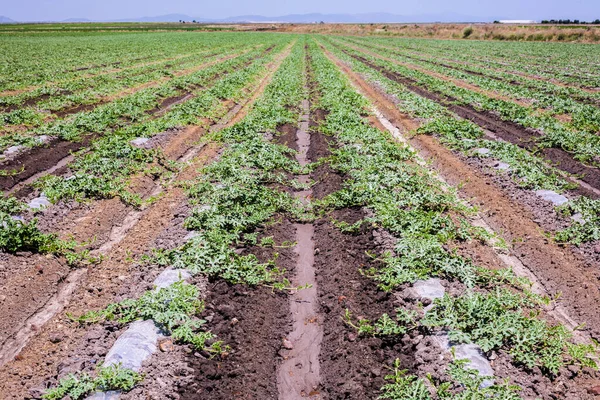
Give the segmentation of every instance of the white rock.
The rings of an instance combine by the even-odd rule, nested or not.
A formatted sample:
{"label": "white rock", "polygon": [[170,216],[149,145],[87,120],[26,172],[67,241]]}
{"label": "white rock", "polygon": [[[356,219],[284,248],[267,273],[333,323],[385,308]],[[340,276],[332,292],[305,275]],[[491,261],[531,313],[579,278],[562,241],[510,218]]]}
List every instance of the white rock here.
{"label": "white rock", "polygon": [[165,288],[181,280],[186,280],[192,277],[188,271],[179,269],[167,269],[157,276],[153,283],[157,289]]}
{"label": "white rock", "polygon": [[[464,367],[468,369],[474,369],[478,371],[479,376],[494,376],[493,368],[481,350],[481,348],[475,344],[465,344],[453,345],[450,341],[448,335],[445,333],[439,333],[433,336],[433,337],[441,349],[449,352],[453,351],[455,360],[465,359],[469,361]],[[487,380],[482,383],[481,387],[489,387],[494,383],[493,380]]]}
{"label": "white rock", "polygon": [[577,213],[572,216],[571,217],[572,220],[581,224],[587,223],[586,222],[586,221],[581,213]]}
{"label": "white rock", "polygon": [[478,148],[474,150],[474,154],[475,153],[482,155],[488,155],[490,152],[490,150],[486,148]]}
{"label": "white rock", "polygon": [[9,155],[17,153],[23,149],[24,149],[25,146],[19,145],[15,145],[17,146],[12,146],[6,149],[4,152],[5,155]]}
{"label": "white rock", "polygon": [[420,280],[415,282],[412,287],[412,291],[420,298],[426,298],[433,301],[435,299],[444,297],[445,289],[438,278],[431,278],[426,280]]}
{"label": "white rock", "polygon": [[510,166],[509,164],[502,162],[498,162],[495,166],[496,169],[501,170],[505,170],[503,171],[509,170]]}
{"label": "white rock", "polygon": [[28,204],[29,207],[36,210],[45,208],[51,205],[51,204],[47,197],[42,193],[39,197],[32,199]]}
{"label": "white rock", "polygon": [[[467,359],[469,363],[465,364],[465,368],[477,370],[480,377],[481,376],[494,376],[494,372],[489,362],[481,350],[480,347],[474,344],[462,344],[454,347],[454,352],[455,360]],[[487,380],[482,383],[481,387],[488,387],[494,384],[493,380]]]}
{"label": "white rock", "polygon": [[140,148],[144,148],[144,145],[151,139],[147,138],[137,138],[132,140],[131,139],[130,143],[132,146]]}
{"label": "white rock", "polygon": [[104,366],[109,366],[121,363],[121,366],[139,372],[144,361],[152,354],[157,351],[157,344],[158,340],[161,336],[160,330],[153,321],[139,321],[133,322],[127,330],[119,337],[110,350],[105,359]]}
{"label": "white rock", "polygon": [[565,204],[568,200],[566,197],[555,192],[550,190],[536,190],[535,193],[537,195],[543,199],[551,202],[555,205],[557,206]]}
{"label": "white rock", "polygon": [[184,238],[185,242],[186,241],[190,240],[199,235],[199,232],[195,231],[190,231]]}
{"label": "white rock", "polygon": [[119,399],[121,392],[117,391],[111,391],[107,392],[98,392],[94,394],[87,397],[86,396],[86,400],[115,400]]}

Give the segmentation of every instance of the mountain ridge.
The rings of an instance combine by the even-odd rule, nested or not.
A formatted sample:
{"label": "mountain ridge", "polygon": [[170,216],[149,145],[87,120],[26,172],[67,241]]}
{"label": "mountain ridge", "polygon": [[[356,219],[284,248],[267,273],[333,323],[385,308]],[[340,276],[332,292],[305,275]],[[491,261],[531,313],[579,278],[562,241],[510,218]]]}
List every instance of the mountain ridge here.
{"label": "mountain ridge", "polygon": [[[221,18],[213,18],[193,17],[186,14],[175,13],[156,16],[150,16],[114,19],[108,20],[99,20],[84,18],[70,18],[60,21],[29,21],[33,22],[178,22],[182,20],[188,22],[194,21],[205,23],[314,23],[322,22],[329,23],[396,23],[467,22],[491,22],[501,17],[478,17],[449,12],[409,15],[404,15],[382,12],[364,13],[351,14],[347,13],[335,14],[316,13],[290,14],[271,17],[260,15],[244,15]],[[17,22],[7,17],[0,16],[0,23],[12,23]]]}

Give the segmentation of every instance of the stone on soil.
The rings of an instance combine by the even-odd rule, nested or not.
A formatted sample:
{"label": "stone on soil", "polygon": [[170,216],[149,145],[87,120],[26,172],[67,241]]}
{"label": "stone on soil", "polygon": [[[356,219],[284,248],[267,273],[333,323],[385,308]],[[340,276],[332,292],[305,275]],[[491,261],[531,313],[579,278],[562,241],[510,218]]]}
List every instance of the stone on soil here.
{"label": "stone on soil", "polygon": [[9,155],[17,153],[26,147],[22,145],[15,145],[17,146],[12,146],[7,148],[4,152],[4,155]]}
{"label": "stone on soil", "polygon": [[177,269],[167,269],[157,276],[153,283],[157,289],[165,288],[181,280],[186,280],[190,278],[191,274],[185,270]]}
{"label": "stone on soil", "polygon": [[108,392],[98,392],[94,394],[87,397],[86,400],[116,400],[120,397],[120,392],[116,391],[110,391]]}
{"label": "stone on soil", "polygon": [[562,205],[569,201],[566,197],[555,192],[550,190],[536,190],[535,193],[537,195],[543,199],[551,202],[556,206]]}
{"label": "stone on soil", "polygon": [[441,283],[439,279],[431,278],[427,280],[421,280],[417,281],[413,284],[412,289],[418,297],[428,299],[433,301],[434,299],[443,297],[445,292],[445,288]]}
{"label": "stone on soil", "polygon": [[132,323],[128,329],[119,337],[110,350],[105,359],[104,366],[108,366],[121,363],[123,368],[128,368],[133,370],[139,372],[144,361],[157,350],[157,343],[161,333],[159,329],[153,321],[137,321]]}
{"label": "stone on soil", "polygon": [[510,166],[509,164],[502,162],[498,162],[495,166],[495,168],[499,170],[503,170],[505,171],[509,170]]}
{"label": "stone on soil", "polygon": [[140,148],[144,148],[146,143],[151,139],[147,138],[137,138],[132,140],[131,139],[130,143],[132,146]]}
{"label": "stone on soil", "polygon": [[39,197],[32,199],[28,204],[28,206],[32,209],[38,210],[39,209],[45,208],[51,205],[51,204],[47,197],[42,193]]}

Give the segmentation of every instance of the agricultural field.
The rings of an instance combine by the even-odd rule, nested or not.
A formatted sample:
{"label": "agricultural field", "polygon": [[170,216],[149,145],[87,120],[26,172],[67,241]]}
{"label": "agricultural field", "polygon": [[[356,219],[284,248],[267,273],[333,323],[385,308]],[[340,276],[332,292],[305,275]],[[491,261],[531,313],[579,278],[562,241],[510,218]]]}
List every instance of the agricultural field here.
{"label": "agricultural field", "polygon": [[594,399],[600,396],[600,53],[592,44],[467,41],[287,33],[186,31],[122,24],[114,29],[65,30],[17,25],[0,30],[0,282],[0,399],[389,399],[396,400],[481,399]]}

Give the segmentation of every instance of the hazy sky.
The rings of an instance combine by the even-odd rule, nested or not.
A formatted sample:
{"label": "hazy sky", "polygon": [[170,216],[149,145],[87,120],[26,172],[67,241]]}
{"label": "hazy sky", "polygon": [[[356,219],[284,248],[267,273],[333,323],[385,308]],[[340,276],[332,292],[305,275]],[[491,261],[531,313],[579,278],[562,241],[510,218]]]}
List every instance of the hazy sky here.
{"label": "hazy sky", "polygon": [[498,17],[526,19],[559,18],[576,18],[584,20],[592,20],[600,17],[600,0],[413,0],[256,0],[252,1],[234,0],[84,0],[0,0],[0,14],[16,20],[24,21],[39,20],[60,20],[68,18],[111,19],[128,18],[176,13],[184,14],[194,17],[217,18],[248,14],[255,14],[273,16],[297,13],[351,13],[386,12],[404,15],[412,15],[447,12],[479,17]]}

